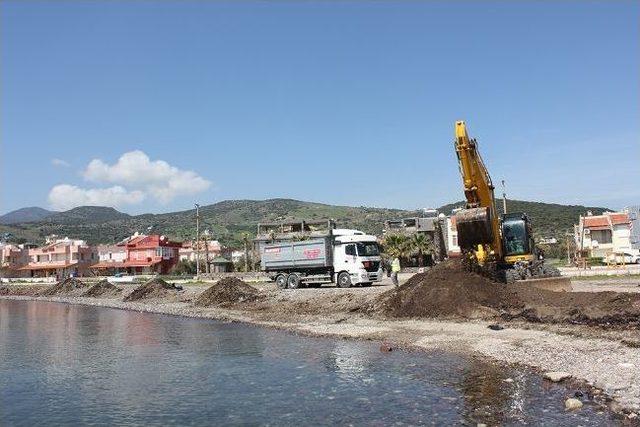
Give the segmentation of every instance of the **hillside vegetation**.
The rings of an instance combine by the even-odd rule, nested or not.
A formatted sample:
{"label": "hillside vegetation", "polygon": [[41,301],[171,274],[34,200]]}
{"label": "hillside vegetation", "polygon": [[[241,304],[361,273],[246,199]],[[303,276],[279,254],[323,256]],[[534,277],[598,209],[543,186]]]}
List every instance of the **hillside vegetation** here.
{"label": "hillside vegetation", "polygon": [[[287,199],[272,199],[263,201],[249,200],[229,200],[201,207],[201,231],[209,230],[212,237],[225,245],[236,247],[241,245],[243,232],[254,237],[258,222],[273,222],[296,219],[335,219],[341,227],[359,229],[368,233],[381,234],[384,220],[420,215],[417,211],[381,208],[338,206]],[[25,241],[40,243],[49,234],[85,239],[90,243],[109,243],[116,242],[136,232],[153,232],[179,240],[193,239],[195,234],[195,210],[159,214],[127,215],[112,208],[86,206],[54,214],[40,221],[0,226],[0,230],[11,233],[14,241]],[[508,201],[509,211],[524,211],[530,215],[537,236],[558,237],[569,231],[580,215],[590,210],[597,214],[606,209],[598,207],[570,206],[522,201]],[[449,215],[452,209],[464,203],[460,202],[443,206],[438,210]]]}

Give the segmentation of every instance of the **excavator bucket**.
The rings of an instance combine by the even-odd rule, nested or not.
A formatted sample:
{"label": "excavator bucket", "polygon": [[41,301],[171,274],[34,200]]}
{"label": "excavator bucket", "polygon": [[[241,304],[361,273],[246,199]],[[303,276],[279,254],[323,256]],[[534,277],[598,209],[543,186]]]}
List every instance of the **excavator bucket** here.
{"label": "excavator bucket", "polygon": [[515,281],[517,285],[526,286],[532,286],[536,288],[547,290],[555,292],[571,292],[572,290],[571,281],[569,277],[557,276],[559,277],[551,277],[535,278]]}
{"label": "excavator bucket", "polygon": [[459,211],[455,216],[456,225],[458,233],[458,243],[461,248],[465,250],[472,250],[476,248],[478,244],[489,244],[493,242],[493,236],[491,218],[490,212],[488,208],[470,208]]}

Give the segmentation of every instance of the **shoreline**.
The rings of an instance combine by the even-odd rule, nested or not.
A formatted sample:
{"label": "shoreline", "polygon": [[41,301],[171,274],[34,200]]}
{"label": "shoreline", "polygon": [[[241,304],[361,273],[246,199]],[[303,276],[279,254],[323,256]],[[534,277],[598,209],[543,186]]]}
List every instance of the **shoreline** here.
{"label": "shoreline", "polygon": [[552,325],[528,325],[506,322],[503,330],[494,331],[488,328],[490,322],[476,320],[467,322],[429,319],[393,320],[372,317],[347,312],[326,314],[304,315],[293,313],[265,313],[250,306],[230,308],[210,307],[196,307],[188,300],[169,302],[165,300],[148,300],[144,302],[123,302],[120,298],[62,297],[44,297],[24,295],[1,295],[3,299],[52,302],[109,308],[175,316],[244,323],[306,335],[350,339],[374,340],[390,344],[392,348],[426,351],[436,350],[449,351],[501,363],[524,366],[541,374],[547,371],[560,371],[572,374],[567,384],[584,386],[593,391],[595,405],[607,405],[610,410],[636,423],[640,409],[640,347],[630,345],[617,335],[609,335],[606,331],[590,330],[586,327],[575,328]]}

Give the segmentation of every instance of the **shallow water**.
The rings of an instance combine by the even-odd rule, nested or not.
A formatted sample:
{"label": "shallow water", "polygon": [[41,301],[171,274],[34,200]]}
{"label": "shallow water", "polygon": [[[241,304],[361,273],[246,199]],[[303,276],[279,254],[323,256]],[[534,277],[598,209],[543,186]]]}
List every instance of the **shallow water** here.
{"label": "shallow water", "polygon": [[609,412],[603,413],[589,403],[578,412],[564,411],[563,398],[576,392],[558,385],[546,383],[531,372],[480,362],[454,354],[393,351],[389,353],[380,352],[378,343],[307,337],[245,325],[76,305],[35,301],[0,300],[0,425],[239,425],[313,425],[324,424],[387,425],[394,424],[475,425],[480,422],[489,424],[610,425],[615,422]]}

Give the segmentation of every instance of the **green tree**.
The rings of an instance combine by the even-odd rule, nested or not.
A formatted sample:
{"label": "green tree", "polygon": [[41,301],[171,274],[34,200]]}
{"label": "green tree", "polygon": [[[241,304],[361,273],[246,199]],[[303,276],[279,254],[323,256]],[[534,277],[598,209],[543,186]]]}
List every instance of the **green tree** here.
{"label": "green tree", "polygon": [[409,243],[409,239],[406,235],[398,234],[390,234],[385,236],[382,242],[383,252],[391,258],[405,258],[410,255],[411,249]]}
{"label": "green tree", "polygon": [[419,266],[422,267],[424,266],[424,256],[428,254],[429,255],[433,256],[435,252],[435,246],[430,236],[429,236],[424,233],[414,233],[408,240],[407,244],[411,255],[416,255],[418,258]]}
{"label": "green tree", "polygon": [[173,270],[173,274],[180,275],[192,275],[196,274],[196,266],[195,261],[184,260],[180,260],[176,265]]}

